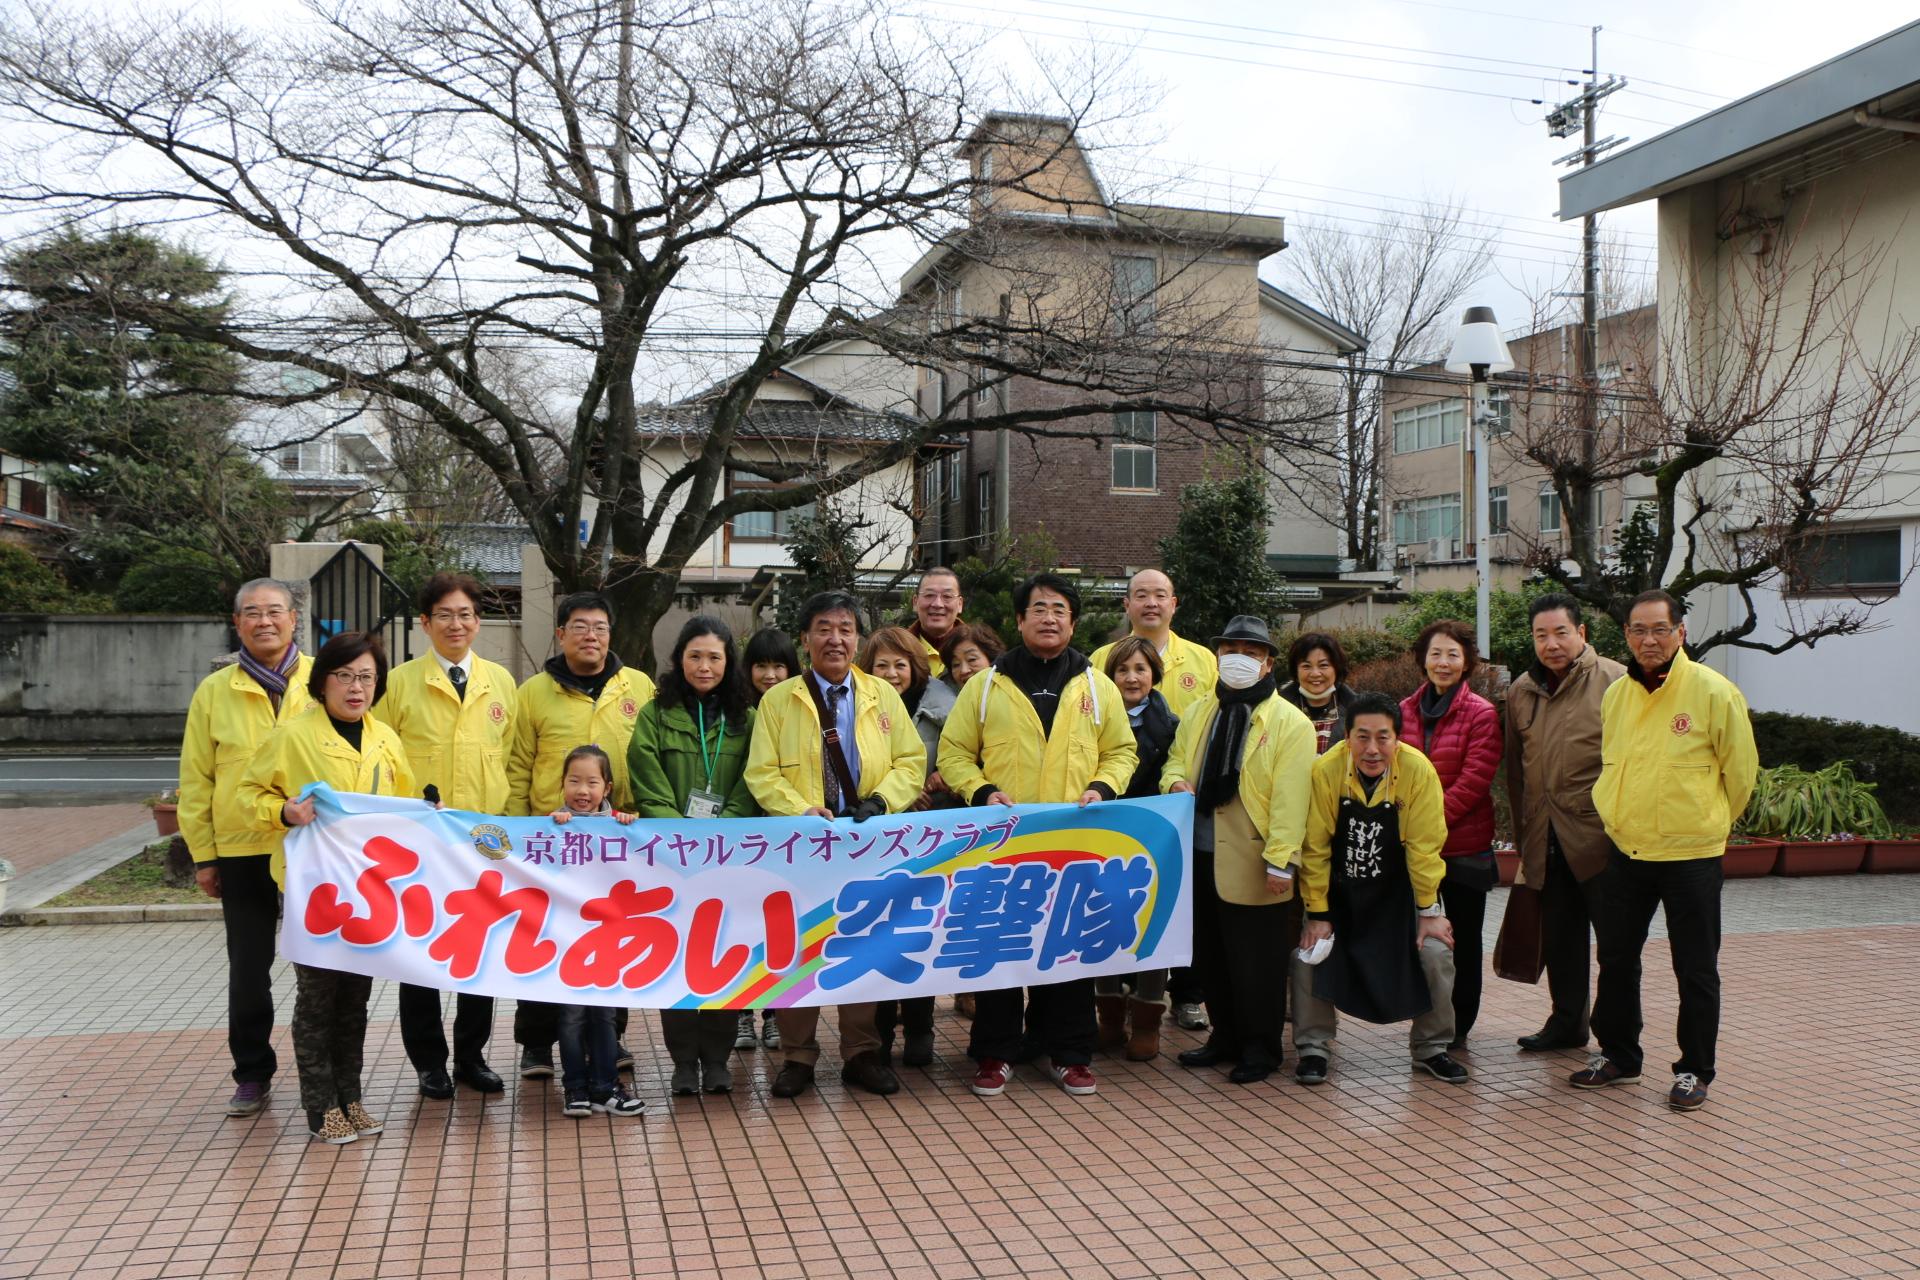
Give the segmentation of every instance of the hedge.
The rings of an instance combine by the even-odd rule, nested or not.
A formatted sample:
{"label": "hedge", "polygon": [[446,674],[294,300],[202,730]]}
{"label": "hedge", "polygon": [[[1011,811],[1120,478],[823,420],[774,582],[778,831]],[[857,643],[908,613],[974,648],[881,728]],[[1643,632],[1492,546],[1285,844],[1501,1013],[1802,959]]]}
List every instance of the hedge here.
{"label": "hedge", "polygon": [[1857,778],[1876,784],[1876,797],[1895,828],[1905,831],[1920,829],[1920,738],[1892,727],[1775,712],[1756,711],[1751,714],[1761,764],[1768,767],[1789,764],[1815,771],[1837,760],[1849,761]]}

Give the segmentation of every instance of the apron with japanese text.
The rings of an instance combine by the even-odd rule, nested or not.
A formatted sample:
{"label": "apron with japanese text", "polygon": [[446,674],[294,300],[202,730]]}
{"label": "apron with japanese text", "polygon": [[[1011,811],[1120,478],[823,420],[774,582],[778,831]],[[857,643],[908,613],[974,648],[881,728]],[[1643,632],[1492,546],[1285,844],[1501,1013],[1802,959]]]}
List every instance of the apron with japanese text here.
{"label": "apron with japanese text", "polygon": [[1332,951],[1315,970],[1313,993],[1344,1013],[1382,1025],[1411,1019],[1430,1010],[1431,1000],[1418,955],[1415,934],[1415,902],[1400,831],[1398,806],[1390,800],[1371,807],[1349,796],[1341,797],[1334,839],[1328,906],[1335,937]]}

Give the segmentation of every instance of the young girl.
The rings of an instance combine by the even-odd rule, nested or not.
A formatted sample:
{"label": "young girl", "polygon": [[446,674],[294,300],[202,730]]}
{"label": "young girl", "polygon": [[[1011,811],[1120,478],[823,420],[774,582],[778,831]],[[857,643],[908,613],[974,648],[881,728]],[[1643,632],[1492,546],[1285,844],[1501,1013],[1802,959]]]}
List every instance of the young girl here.
{"label": "young girl", "polygon": [[[602,1005],[568,1004],[560,1006],[558,1033],[564,1095],[563,1114],[580,1118],[597,1111],[620,1116],[637,1116],[644,1110],[644,1101],[627,1093],[617,1075],[614,1007]],[[564,826],[573,816],[609,815],[622,824],[631,823],[635,815],[613,810],[608,797],[613,784],[611,760],[599,746],[589,744],[574,748],[563,761],[562,801],[565,807],[549,814],[551,822]]]}

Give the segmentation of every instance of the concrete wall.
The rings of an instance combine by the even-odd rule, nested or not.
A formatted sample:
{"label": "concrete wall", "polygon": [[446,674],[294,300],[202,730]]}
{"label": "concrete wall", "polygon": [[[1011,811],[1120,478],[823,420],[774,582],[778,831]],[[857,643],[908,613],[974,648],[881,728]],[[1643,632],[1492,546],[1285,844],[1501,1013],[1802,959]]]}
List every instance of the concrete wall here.
{"label": "concrete wall", "polygon": [[183,729],[187,705],[197,684],[228,650],[228,620],[219,617],[0,614],[0,743],[118,742],[149,743],[177,741]]}

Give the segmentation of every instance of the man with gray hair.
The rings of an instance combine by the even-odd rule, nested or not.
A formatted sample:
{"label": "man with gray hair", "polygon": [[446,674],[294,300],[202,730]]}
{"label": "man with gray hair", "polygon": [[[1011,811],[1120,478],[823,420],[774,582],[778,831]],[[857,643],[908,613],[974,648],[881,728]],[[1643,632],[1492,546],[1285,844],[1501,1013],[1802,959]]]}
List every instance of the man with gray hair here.
{"label": "man with gray hair", "polygon": [[271,982],[279,899],[270,868],[283,834],[258,832],[236,794],[237,784],[261,743],[276,726],[308,704],[307,682],[311,659],[297,645],[298,614],[293,587],[272,577],[249,581],[237,591],[232,623],[242,645],[236,662],[203,678],[191,699],[180,755],[178,818],[202,890],[222,903],[229,968],[228,1034],[236,1090],[227,1104],[228,1115],[247,1116],[263,1110],[277,1062],[270,1040],[274,1021]]}

